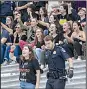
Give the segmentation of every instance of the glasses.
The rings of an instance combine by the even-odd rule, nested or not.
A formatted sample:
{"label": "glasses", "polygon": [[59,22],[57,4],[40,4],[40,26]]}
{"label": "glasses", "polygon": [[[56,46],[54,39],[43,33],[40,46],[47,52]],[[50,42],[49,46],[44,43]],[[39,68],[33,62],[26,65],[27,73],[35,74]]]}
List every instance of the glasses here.
{"label": "glasses", "polygon": [[21,28],[19,27],[14,27],[17,28]]}

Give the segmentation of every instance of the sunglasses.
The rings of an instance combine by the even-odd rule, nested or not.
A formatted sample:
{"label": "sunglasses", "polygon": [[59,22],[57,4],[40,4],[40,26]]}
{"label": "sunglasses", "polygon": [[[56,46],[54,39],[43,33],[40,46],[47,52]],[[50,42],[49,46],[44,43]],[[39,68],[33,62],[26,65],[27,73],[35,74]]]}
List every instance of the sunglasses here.
{"label": "sunglasses", "polygon": [[17,28],[21,28],[19,27],[14,27]]}

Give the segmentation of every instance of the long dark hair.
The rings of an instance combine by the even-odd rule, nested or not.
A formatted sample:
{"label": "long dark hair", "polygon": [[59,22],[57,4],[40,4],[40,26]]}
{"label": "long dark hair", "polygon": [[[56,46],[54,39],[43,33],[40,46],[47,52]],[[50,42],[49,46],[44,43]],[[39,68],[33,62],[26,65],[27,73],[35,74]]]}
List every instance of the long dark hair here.
{"label": "long dark hair", "polygon": [[41,7],[40,9],[42,9],[44,13],[44,17],[48,16],[47,15],[47,11],[45,7]]}
{"label": "long dark hair", "polygon": [[[30,55],[29,53],[29,60],[31,60],[35,59],[35,57],[32,47],[27,44],[28,45],[23,46],[25,47],[29,47],[28,48],[31,53]],[[26,59],[25,58],[22,54],[20,57],[22,61]]]}
{"label": "long dark hair", "polygon": [[70,23],[70,21],[65,22],[67,23],[70,28],[68,29],[71,31],[73,31],[72,27],[72,23]]}
{"label": "long dark hair", "polygon": [[[37,30],[40,29],[42,34],[41,36],[41,40],[43,40],[39,43],[42,43],[44,39],[43,29],[39,27],[38,26],[35,32],[35,34]],[[35,36],[35,46],[37,44],[38,40],[37,36]]]}
{"label": "long dark hair", "polygon": [[79,25],[79,30],[83,31],[82,27],[80,23],[81,22],[75,21],[72,23],[77,23],[78,27]]}
{"label": "long dark hair", "polygon": [[[10,18],[11,19],[11,23],[9,28],[12,28],[13,27],[13,23],[14,21],[12,16],[8,16],[5,18]],[[7,23],[6,25],[8,26]]]}
{"label": "long dark hair", "polygon": [[59,22],[58,17],[56,16],[54,16],[54,21],[55,19],[54,24],[55,24],[57,29],[57,33],[59,33],[63,31],[63,29]]}
{"label": "long dark hair", "polygon": [[64,3],[65,4],[61,4],[61,6],[64,6],[62,7],[66,10],[66,14],[68,14],[68,5]]}

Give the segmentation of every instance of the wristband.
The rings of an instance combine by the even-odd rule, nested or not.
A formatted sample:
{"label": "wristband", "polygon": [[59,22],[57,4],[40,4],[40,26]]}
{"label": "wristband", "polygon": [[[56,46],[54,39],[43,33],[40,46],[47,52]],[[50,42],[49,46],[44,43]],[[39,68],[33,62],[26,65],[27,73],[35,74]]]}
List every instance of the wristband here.
{"label": "wristband", "polygon": [[9,52],[14,53],[14,51],[10,50],[9,51]]}

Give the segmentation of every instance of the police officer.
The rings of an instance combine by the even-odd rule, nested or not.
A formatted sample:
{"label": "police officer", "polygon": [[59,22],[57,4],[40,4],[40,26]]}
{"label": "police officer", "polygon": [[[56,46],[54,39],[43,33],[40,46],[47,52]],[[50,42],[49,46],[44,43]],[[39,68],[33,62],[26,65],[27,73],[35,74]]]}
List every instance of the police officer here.
{"label": "police officer", "polygon": [[64,49],[60,46],[56,46],[53,41],[53,37],[48,35],[44,38],[46,49],[45,55],[46,57],[46,61],[48,65],[49,72],[47,74],[47,80],[48,78],[46,85],[46,89],[64,89],[65,87],[66,80],[65,75],[66,77],[65,65],[65,61],[68,60],[69,64],[69,73],[68,71],[69,78],[72,78],[73,76],[73,65],[72,60],[68,55]]}

